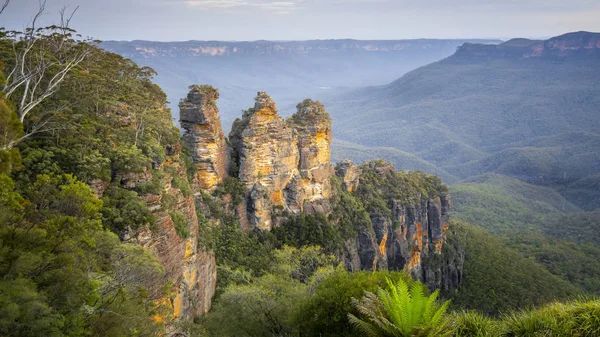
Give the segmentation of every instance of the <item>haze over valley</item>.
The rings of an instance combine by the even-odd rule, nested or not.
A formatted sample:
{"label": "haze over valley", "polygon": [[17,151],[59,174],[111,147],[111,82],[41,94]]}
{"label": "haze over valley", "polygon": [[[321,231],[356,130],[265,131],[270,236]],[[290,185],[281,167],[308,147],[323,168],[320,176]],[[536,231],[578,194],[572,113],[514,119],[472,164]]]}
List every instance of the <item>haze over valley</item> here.
{"label": "haze over valley", "polygon": [[457,1],[351,0],[78,0],[70,7],[57,0],[0,0],[0,336],[331,337],[567,337],[600,337],[600,20],[600,3],[585,0]]}

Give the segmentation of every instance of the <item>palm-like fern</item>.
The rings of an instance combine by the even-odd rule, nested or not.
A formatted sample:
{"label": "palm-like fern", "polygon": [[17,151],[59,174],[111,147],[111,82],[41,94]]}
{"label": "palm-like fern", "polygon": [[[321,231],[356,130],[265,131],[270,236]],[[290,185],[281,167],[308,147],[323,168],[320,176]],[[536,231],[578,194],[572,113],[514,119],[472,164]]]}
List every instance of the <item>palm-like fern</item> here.
{"label": "palm-like fern", "polygon": [[400,279],[395,286],[388,278],[387,282],[389,290],[379,289],[377,295],[368,291],[361,300],[352,299],[355,306],[364,319],[360,319],[349,313],[349,320],[368,336],[375,337],[443,336],[449,336],[452,332],[449,326],[449,319],[446,315],[449,300],[441,304],[437,301],[439,290],[428,296],[424,294],[423,286],[418,282],[414,282],[410,288],[404,280]]}

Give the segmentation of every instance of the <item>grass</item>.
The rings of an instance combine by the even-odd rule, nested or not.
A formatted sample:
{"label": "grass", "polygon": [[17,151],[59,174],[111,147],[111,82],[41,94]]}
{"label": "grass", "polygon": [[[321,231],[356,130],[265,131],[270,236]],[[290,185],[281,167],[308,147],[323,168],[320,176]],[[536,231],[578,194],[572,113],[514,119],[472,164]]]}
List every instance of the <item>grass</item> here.
{"label": "grass", "polygon": [[600,302],[596,300],[579,300],[565,303],[553,303],[537,309],[508,313],[495,320],[475,312],[463,312],[455,314],[454,318],[455,332],[454,337],[482,337],[493,336],[532,337],[536,336],[553,337],[594,337],[600,335]]}

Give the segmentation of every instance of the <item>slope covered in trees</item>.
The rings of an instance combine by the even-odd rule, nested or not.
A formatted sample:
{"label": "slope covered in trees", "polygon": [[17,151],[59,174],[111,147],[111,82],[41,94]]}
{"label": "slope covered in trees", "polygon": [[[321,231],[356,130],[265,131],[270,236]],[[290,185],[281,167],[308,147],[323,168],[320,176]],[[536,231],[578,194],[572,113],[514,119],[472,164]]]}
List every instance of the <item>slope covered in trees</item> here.
{"label": "slope covered in trees", "polygon": [[[463,179],[490,172],[511,176],[531,183],[550,186],[579,206],[591,211],[597,204],[597,190],[592,188],[595,175],[600,169],[600,159],[598,152],[600,119],[597,113],[600,83],[600,54],[595,44],[600,34],[580,32],[563,35],[546,41],[532,41],[530,45],[520,47],[510,44],[495,46],[466,44],[449,58],[414,70],[388,85],[361,89],[326,100],[335,123],[333,136],[345,141],[376,149],[390,147],[413,155],[456,177]],[[337,156],[355,155],[356,150],[341,148],[342,153]],[[545,52],[539,55],[532,52],[533,45],[542,47]],[[403,169],[404,158],[399,158],[396,165]]]}

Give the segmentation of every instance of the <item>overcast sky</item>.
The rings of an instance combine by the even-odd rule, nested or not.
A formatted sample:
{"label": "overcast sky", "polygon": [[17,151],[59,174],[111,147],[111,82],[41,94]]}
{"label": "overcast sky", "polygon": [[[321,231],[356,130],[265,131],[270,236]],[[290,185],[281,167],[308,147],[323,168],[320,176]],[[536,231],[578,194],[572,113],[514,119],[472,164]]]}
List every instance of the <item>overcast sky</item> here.
{"label": "overcast sky", "polygon": [[[58,10],[63,6],[80,7],[71,25],[84,35],[103,40],[131,40],[138,39],[164,41],[195,40],[294,40],[344,38],[367,39],[441,38],[475,38],[548,37],[579,30],[600,32],[600,0],[243,0],[47,0],[46,23],[57,22]],[[38,0],[12,0],[7,9],[0,17],[0,25],[13,29],[23,28],[30,20],[38,5]]]}

